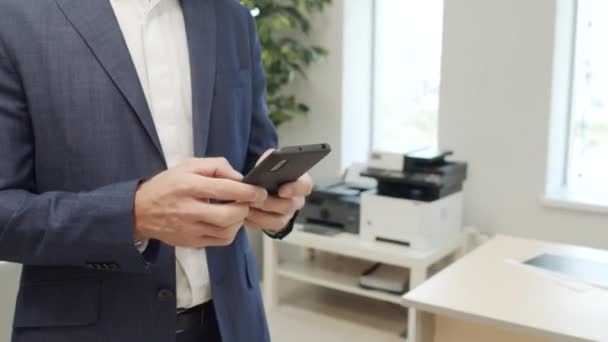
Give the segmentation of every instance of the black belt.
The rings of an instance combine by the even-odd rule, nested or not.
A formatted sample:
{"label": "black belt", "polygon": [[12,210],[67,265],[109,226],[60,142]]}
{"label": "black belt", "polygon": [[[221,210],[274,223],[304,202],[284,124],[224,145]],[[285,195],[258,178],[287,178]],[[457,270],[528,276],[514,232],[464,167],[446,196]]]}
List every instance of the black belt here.
{"label": "black belt", "polygon": [[205,316],[207,315],[211,317],[215,314],[214,311],[213,301],[209,301],[205,303],[188,309],[178,309],[176,319],[176,333],[180,333],[199,328],[205,324]]}

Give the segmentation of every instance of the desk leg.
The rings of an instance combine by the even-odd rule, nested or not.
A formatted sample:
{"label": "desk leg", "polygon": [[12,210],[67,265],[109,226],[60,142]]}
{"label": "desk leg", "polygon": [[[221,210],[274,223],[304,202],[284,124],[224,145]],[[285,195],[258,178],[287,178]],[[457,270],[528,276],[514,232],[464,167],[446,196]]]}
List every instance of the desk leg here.
{"label": "desk leg", "polygon": [[[407,330],[408,342],[433,342],[433,330],[434,320],[432,316],[409,307],[408,314],[408,326]],[[412,290],[421,284],[427,279],[428,273],[428,268],[410,268],[410,290]]]}
{"label": "desk leg", "polygon": [[410,311],[415,311],[416,319],[416,334],[413,338],[408,340],[408,342],[434,342],[435,324],[435,317],[433,314],[411,309]]}
{"label": "desk leg", "polygon": [[275,241],[265,236],[263,240],[264,277],[263,282],[263,294],[265,303],[266,311],[270,312],[274,309],[278,302],[277,281],[278,281],[277,270],[279,261],[278,258],[278,248]]}

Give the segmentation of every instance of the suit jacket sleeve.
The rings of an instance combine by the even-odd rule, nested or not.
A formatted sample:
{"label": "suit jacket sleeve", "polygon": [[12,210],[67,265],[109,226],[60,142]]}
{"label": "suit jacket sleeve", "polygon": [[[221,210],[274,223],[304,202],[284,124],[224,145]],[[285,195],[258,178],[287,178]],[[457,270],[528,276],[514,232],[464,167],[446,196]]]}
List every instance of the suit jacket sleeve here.
{"label": "suit jacket sleeve", "polygon": [[78,266],[89,268],[131,272],[147,272],[149,263],[154,261],[155,253],[154,247],[144,255],[139,254],[133,243],[134,220],[133,215],[134,195],[140,180],[133,180],[107,186],[93,191],[78,193],[60,192],[36,193],[34,161],[34,136],[31,128],[26,99],[20,77],[0,36],[0,260],[32,265]]}
{"label": "suit jacket sleeve", "polygon": [[[254,20],[248,9],[246,15],[249,21],[249,27],[252,57],[252,63],[253,107],[251,130],[246,167],[247,172],[252,169],[257,161],[266,150],[278,147],[278,139],[276,129],[269,117],[266,99],[266,83],[262,58],[261,47]],[[264,232],[273,239],[284,239],[293,229],[296,215],[284,229],[277,233]]]}
{"label": "suit jacket sleeve", "polygon": [[246,172],[250,171],[261,156],[267,150],[278,146],[277,132],[269,116],[266,99],[266,82],[261,53],[261,48],[255,25],[255,21],[248,10],[246,10],[246,16],[249,23],[250,43],[252,70],[252,119],[250,136],[246,166]]}

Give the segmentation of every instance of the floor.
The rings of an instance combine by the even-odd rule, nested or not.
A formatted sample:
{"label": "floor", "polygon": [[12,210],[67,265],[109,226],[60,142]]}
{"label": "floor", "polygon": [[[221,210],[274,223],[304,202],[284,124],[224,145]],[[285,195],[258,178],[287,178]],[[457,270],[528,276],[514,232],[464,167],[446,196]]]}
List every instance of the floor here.
{"label": "floor", "polygon": [[405,331],[406,323],[406,311],[398,306],[309,285],[282,280],[281,284],[286,287],[281,294],[280,305],[269,313],[269,322],[273,341],[302,342],[346,341],[353,342],[405,342],[399,335]]}

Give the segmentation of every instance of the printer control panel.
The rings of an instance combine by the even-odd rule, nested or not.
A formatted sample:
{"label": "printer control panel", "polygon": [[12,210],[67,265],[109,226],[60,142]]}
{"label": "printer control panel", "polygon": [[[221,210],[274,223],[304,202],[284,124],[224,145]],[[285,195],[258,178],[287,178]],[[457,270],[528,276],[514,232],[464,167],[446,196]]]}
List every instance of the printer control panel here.
{"label": "printer control panel", "polygon": [[375,169],[368,169],[362,173],[362,175],[374,178],[388,180],[393,180],[400,183],[425,183],[431,185],[438,186],[442,184],[444,178],[442,174],[431,172],[405,172],[389,170]]}
{"label": "printer control panel", "polygon": [[369,168],[361,172],[362,176],[373,178],[377,180],[378,184],[377,190],[379,195],[423,201],[434,201],[454,193],[460,191],[467,176],[467,164],[464,162],[451,162],[444,159],[449,153],[446,152],[437,156],[433,156],[429,159],[425,159],[419,155],[412,157],[405,156],[402,170],[373,168]]}

